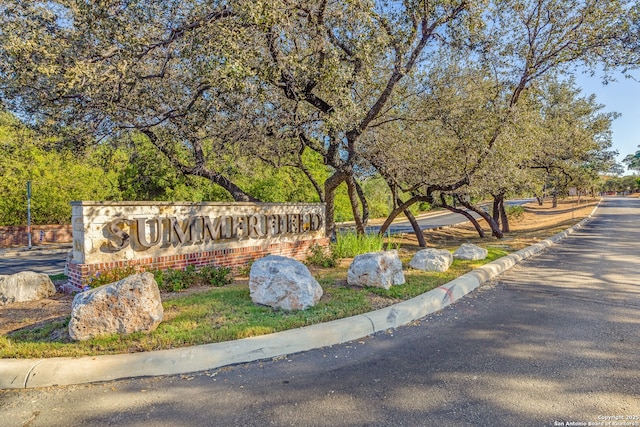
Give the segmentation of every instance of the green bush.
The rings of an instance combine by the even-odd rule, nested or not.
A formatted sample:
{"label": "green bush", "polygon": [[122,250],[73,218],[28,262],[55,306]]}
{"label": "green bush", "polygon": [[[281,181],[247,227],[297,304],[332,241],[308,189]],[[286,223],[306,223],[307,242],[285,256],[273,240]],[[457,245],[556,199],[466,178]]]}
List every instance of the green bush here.
{"label": "green bush", "polygon": [[315,245],[310,248],[311,254],[306,258],[307,264],[322,267],[328,268],[336,266],[336,258],[335,254],[331,252],[328,255],[326,249],[319,245]]}
{"label": "green bush", "polygon": [[218,267],[206,266],[201,269],[199,273],[202,279],[203,284],[205,284],[216,287],[220,287],[232,283],[233,280],[231,276],[231,269],[227,267]]}
{"label": "green bush", "polygon": [[505,210],[508,218],[518,219],[522,217],[524,213],[524,207],[522,206],[507,206]]}
{"label": "green bush", "polygon": [[[176,292],[194,286],[201,285],[205,285],[217,287],[223,286],[232,282],[231,274],[231,269],[224,267],[219,267],[206,266],[197,271],[194,265],[189,265],[183,270],[176,269],[158,270],[148,270],[153,274],[160,291]],[[128,266],[99,272],[94,276],[89,278],[86,283],[89,287],[94,288],[118,281],[139,272],[132,266]]]}
{"label": "green bush", "polygon": [[128,267],[110,269],[110,270],[101,271],[86,280],[86,285],[92,288],[97,288],[97,287],[116,282],[139,272],[132,266],[126,266]]}
{"label": "green bush", "polygon": [[205,285],[219,287],[231,283],[232,279],[230,275],[231,269],[224,267],[217,267],[207,266],[203,267],[198,271],[193,265],[189,265],[183,270],[174,269],[160,270],[153,271],[154,277],[160,289],[169,292],[175,292],[195,286],[200,285]]}

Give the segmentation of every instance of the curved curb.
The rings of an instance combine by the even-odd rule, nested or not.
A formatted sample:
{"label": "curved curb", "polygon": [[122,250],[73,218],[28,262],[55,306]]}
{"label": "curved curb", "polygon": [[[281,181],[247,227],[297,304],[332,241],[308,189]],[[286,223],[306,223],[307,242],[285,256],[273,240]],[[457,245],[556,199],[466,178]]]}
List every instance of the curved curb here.
{"label": "curved curb", "polygon": [[539,253],[581,227],[589,220],[598,207],[599,202],[588,217],[568,229],[545,240],[480,267],[428,292],[397,304],[364,314],[291,330],[233,341],[182,348],[130,354],[36,359],[0,359],[0,389],[32,388],[97,382],[136,377],[170,375],[209,370],[235,364],[249,362],[297,353],[351,341],[382,331],[404,325],[447,307],[495,276],[507,270],[523,260]]}

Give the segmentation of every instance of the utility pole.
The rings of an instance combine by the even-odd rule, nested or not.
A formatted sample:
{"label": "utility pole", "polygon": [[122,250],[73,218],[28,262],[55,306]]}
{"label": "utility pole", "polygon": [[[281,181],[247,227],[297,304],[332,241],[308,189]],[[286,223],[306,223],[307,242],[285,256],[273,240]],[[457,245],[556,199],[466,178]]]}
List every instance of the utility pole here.
{"label": "utility pole", "polygon": [[31,181],[27,181],[27,213],[28,217],[27,219],[28,223],[27,228],[28,245],[28,249],[32,249],[31,223]]}

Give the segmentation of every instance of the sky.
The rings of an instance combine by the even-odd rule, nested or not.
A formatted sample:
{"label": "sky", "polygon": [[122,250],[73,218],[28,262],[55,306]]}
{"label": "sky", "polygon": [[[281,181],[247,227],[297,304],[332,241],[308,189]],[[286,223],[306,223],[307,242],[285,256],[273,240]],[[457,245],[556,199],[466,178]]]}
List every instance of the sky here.
{"label": "sky", "polygon": [[592,77],[583,74],[575,76],[577,85],[583,89],[583,95],[595,94],[597,103],[605,105],[604,112],[616,112],[622,115],[612,122],[613,139],[613,149],[619,152],[617,159],[620,164],[624,157],[639,150],[640,141],[640,74],[636,73],[635,77],[638,81],[621,77],[614,82],[603,85],[601,79],[596,76]]}

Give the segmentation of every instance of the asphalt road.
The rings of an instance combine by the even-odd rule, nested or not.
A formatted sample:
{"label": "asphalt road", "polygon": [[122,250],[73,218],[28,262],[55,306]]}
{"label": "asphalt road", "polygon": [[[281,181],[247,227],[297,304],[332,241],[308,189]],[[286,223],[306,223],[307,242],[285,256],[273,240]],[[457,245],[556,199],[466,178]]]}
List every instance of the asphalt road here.
{"label": "asphalt road", "polygon": [[34,248],[31,252],[22,252],[18,255],[13,254],[4,256],[0,254],[0,274],[6,275],[13,274],[23,271],[33,271],[50,275],[63,274],[68,250],[55,253],[44,253]]}
{"label": "asphalt road", "polygon": [[638,262],[640,258],[640,200],[610,198],[604,201],[593,220],[560,244],[523,263],[449,308],[411,325],[354,342],[291,356],[189,375],[126,380],[98,384],[30,390],[0,391],[0,420],[6,426],[113,426],[165,426],[188,425],[229,426],[490,426],[589,425],[640,425],[640,284]]}

